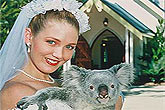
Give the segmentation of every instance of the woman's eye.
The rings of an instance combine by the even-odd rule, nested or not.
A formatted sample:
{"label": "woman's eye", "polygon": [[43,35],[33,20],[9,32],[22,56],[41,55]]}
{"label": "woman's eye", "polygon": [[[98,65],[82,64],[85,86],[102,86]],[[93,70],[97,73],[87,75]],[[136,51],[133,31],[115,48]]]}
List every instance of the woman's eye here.
{"label": "woman's eye", "polygon": [[67,45],[66,48],[70,50],[74,50],[75,48],[75,46]]}
{"label": "woman's eye", "polygon": [[55,41],[46,41],[50,44],[56,44]]}

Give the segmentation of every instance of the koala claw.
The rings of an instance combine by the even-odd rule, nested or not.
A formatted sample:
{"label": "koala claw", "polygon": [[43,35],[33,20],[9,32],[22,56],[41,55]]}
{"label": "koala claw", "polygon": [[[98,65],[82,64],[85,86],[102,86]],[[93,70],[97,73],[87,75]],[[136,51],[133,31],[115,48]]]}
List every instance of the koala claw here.
{"label": "koala claw", "polygon": [[38,110],[47,110],[48,108],[44,102],[40,101],[41,102],[37,101],[34,97],[27,96],[29,97],[25,97],[20,100],[17,104],[17,108],[21,109],[22,110],[26,109],[26,107],[27,109],[29,105],[34,105],[36,103],[38,107]]}
{"label": "koala claw", "polygon": [[27,108],[30,104],[28,101],[28,97],[25,97],[21,99],[17,104],[17,108],[21,109],[22,110]]}
{"label": "koala claw", "polygon": [[45,105],[47,104],[42,104],[44,105],[38,105],[39,109],[37,110],[47,110],[49,108]]}

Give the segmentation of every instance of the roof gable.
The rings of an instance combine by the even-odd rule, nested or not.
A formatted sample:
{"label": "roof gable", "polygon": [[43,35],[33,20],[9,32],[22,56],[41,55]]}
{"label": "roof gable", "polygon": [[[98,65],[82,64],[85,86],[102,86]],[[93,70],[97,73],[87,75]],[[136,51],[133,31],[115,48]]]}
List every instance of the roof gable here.
{"label": "roof gable", "polygon": [[146,26],[141,22],[133,16],[120,6],[119,5],[115,3],[115,4],[110,3],[108,0],[101,0],[105,5],[106,3],[106,5],[117,13],[123,18],[127,21],[137,29],[141,32],[144,33],[152,33],[152,31]]}

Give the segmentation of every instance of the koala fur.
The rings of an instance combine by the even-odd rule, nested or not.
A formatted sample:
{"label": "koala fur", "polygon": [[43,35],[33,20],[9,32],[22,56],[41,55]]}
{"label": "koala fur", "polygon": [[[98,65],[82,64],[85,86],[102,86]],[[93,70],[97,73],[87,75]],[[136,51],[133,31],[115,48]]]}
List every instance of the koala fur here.
{"label": "koala fur", "polygon": [[[23,110],[25,109],[30,105],[38,104],[38,110],[91,110],[115,110],[115,104],[117,100],[122,89],[127,88],[134,79],[134,71],[133,67],[129,64],[125,64],[123,63],[121,64],[115,65],[109,69],[101,70],[89,70],[72,65],[68,71],[63,72],[63,81],[62,86],[61,88],[57,87],[51,87],[40,90],[35,94],[31,96],[28,96],[23,98],[18,102],[17,107]],[[54,109],[50,109],[49,105],[47,102],[51,102],[49,101],[59,103],[58,105],[62,104],[64,106],[57,106],[59,107],[54,106]]]}

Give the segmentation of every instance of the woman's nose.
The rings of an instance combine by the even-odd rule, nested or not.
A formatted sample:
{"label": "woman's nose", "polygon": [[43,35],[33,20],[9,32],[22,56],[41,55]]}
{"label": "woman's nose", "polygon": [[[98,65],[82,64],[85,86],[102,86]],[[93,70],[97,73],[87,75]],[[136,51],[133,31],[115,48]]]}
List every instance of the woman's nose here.
{"label": "woman's nose", "polygon": [[55,48],[53,53],[53,57],[56,57],[58,59],[62,59],[63,57],[63,48],[62,47],[59,47]]}

